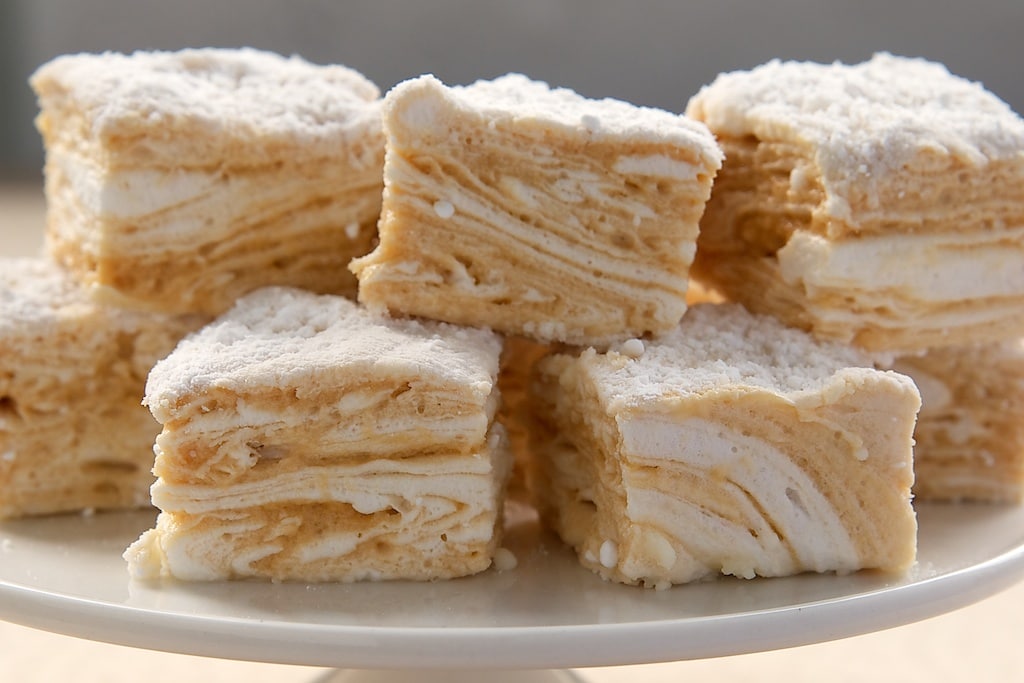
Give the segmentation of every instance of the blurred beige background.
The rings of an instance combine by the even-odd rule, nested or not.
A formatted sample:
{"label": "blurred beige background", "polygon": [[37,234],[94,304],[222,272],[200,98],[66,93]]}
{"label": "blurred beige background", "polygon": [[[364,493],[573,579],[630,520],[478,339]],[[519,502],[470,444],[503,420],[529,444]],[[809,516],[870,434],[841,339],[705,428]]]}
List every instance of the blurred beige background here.
{"label": "blurred beige background", "polygon": [[750,67],[772,58],[859,61],[880,50],[944,61],[955,73],[983,82],[1018,111],[1024,110],[1024,81],[1016,74],[1024,53],[1020,36],[1024,23],[1024,3],[1019,0],[771,0],[674,2],[667,0],[521,0],[502,2],[465,0],[338,2],[327,0],[292,0],[274,3],[257,0],[1,0],[0,5],[0,176],[39,178],[43,152],[32,124],[36,104],[25,79],[37,65],[64,52],[246,45],[301,55],[313,61],[345,63],[360,70],[385,89],[405,78],[429,71],[450,82],[462,83],[515,70],[594,97],[609,96],[680,111],[691,94],[721,71]]}

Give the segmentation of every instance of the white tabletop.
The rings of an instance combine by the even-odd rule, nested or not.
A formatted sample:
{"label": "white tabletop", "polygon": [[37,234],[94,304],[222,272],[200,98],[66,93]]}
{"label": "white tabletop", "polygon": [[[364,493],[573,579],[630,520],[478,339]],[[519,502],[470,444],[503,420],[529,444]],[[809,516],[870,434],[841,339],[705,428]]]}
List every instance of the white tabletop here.
{"label": "white tabletop", "polygon": [[[933,619],[877,633],[793,649],[708,660],[581,670],[575,672],[581,680],[592,683],[749,680],[794,683],[817,681],[898,681],[902,683],[949,681],[1024,681],[1024,652],[1018,642],[1024,630],[1024,582],[982,602]],[[134,649],[39,631],[0,621],[0,681],[23,683],[73,681],[77,683],[155,683],[206,680],[291,683],[323,681],[327,669],[220,660]],[[44,211],[40,187],[34,186],[0,187],[0,254],[6,256],[39,254],[41,248]]]}

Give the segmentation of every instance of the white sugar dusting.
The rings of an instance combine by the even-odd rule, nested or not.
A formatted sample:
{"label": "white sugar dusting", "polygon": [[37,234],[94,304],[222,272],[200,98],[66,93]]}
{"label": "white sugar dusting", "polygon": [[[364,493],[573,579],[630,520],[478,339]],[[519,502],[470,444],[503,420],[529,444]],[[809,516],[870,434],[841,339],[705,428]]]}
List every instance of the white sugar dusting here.
{"label": "white sugar dusting", "polygon": [[454,215],[455,211],[454,207],[451,202],[444,200],[438,200],[433,205],[433,210],[440,218],[445,219],[451,218]]}
{"label": "white sugar dusting", "polygon": [[635,338],[624,341],[620,348],[620,353],[631,358],[639,358],[644,354],[645,348],[644,342],[640,339]]}
{"label": "white sugar dusting", "polygon": [[[191,396],[208,390],[257,392],[263,387],[289,389],[297,387],[312,393],[322,380],[323,368],[372,368],[377,377],[406,377],[412,366],[420,376],[435,378],[446,386],[472,387],[473,400],[485,401],[497,372],[501,339],[491,331],[436,322],[399,319],[378,315],[341,296],[320,295],[294,288],[266,287],[240,298],[229,312],[187,339],[149,371],[146,404],[159,421],[166,422],[188,406],[179,402],[181,395]],[[250,407],[247,412],[257,420],[269,419]],[[242,416],[242,405],[235,409]]]}
{"label": "white sugar dusting", "polygon": [[618,548],[616,543],[610,540],[606,540],[602,544],[599,550],[599,560],[602,566],[610,569],[615,567],[618,562]]}
{"label": "white sugar dusting", "polygon": [[496,549],[493,559],[493,566],[496,571],[502,572],[514,570],[518,565],[518,561],[514,553],[504,547]]}
{"label": "white sugar dusting", "polygon": [[380,95],[379,88],[355,70],[339,65],[316,65],[297,56],[288,57],[249,48],[233,49],[205,48],[176,51],[63,55],[43,65],[30,78],[45,110],[66,96],[78,104],[99,136],[116,135],[125,123],[144,117],[153,125],[162,120],[201,121],[208,131],[232,135],[237,130],[252,130],[264,135],[323,142],[343,138],[351,128],[362,129],[373,116]]}
{"label": "white sugar dusting", "polygon": [[665,143],[684,147],[699,160],[699,165],[716,171],[721,166],[722,152],[705,125],[688,117],[660,109],[638,106],[616,99],[590,99],[566,88],[552,88],[547,83],[532,80],[522,74],[510,73],[492,80],[481,80],[465,86],[446,86],[433,76],[425,75],[399,83],[389,91],[385,98],[386,102],[394,103],[406,98],[413,99],[442,93],[458,106],[482,114],[485,125],[530,122],[585,131],[592,136],[611,139],[625,137],[636,141]]}
{"label": "white sugar dusting", "polygon": [[824,184],[844,193],[848,184],[869,182],[873,188],[887,182],[887,177],[921,158],[934,159],[936,154],[976,166],[997,158],[1015,158],[1024,148],[1024,122],[1009,106],[981,85],[953,75],[942,64],[881,53],[861,64],[795,62],[774,60],[751,70],[722,74],[693,97],[687,107],[687,114],[708,124],[716,134],[737,137],[748,135],[774,139],[793,139],[818,147],[817,158]]}
{"label": "white sugar dusting", "polygon": [[[600,392],[613,408],[636,405],[668,394],[699,395],[721,386],[755,387],[797,397],[808,391],[819,391],[836,379],[838,373],[851,377],[876,372],[871,357],[849,345],[816,340],[804,331],[786,327],[773,318],[751,314],[737,304],[701,304],[690,307],[679,326],[655,339],[645,340],[643,355],[626,363],[622,363],[624,343],[614,348],[614,353],[601,354],[589,349],[580,354],[579,360],[598,383]],[[888,372],[885,381],[908,385],[909,379]]]}

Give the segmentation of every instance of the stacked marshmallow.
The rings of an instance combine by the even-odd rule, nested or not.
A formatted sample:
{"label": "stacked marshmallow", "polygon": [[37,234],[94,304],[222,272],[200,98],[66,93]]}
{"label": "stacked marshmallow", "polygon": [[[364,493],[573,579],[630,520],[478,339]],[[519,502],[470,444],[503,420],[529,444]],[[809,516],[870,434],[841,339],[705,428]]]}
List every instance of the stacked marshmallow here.
{"label": "stacked marshmallow", "polygon": [[691,99],[687,112],[710,125],[728,155],[702,226],[695,276],[753,310],[768,313],[823,338],[849,342],[875,353],[899,358],[894,366],[916,379],[924,399],[916,436],[916,494],[919,499],[1024,500],[1024,426],[1018,418],[1024,399],[1024,195],[1024,120],[981,85],[953,76],[942,65],[881,54],[859,65],[771,62],[751,71],[724,74]]}

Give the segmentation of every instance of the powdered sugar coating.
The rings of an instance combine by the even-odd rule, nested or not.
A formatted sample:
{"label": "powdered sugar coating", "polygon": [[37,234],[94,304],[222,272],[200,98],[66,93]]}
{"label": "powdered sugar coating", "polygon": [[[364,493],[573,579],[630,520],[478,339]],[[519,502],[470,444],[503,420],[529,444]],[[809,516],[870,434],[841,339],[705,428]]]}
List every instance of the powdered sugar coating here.
{"label": "powdered sugar coating", "polygon": [[[690,99],[686,113],[706,123],[716,135],[738,137],[752,135],[762,140],[792,141],[810,146],[827,192],[834,198],[848,196],[853,188],[872,198],[896,175],[912,169],[921,175],[962,165],[980,167],[995,159],[1024,164],[1024,120],[980,84],[952,75],[945,66],[929,61],[881,53],[857,65],[771,61],[752,70],[722,74]],[[833,213],[844,218],[849,209],[840,200],[826,206]]]}
{"label": "powdered sugar coating", "polygon": [[[453,106],[475,111],[493,123],[501,121],[532,122],[554,126],[597,140],[604,138],[675,144],[691,149],[699,156],[701,164],[718,170],[722,159],[722,152],[705,125],[686,117],[658,109],[638,106],[612,98],[588,99],[567,88],[552,88],[544,82],[533,80],[522,74],[511,73],[492,80],[481,80],[466,86],[446,86],[432,75],[425,75],[397,84],[385,100],[391,100],[415,90],[433,91],[448,99]],[[419,111],[421,125],[431,125],[431,111]]]}
{"label": "powdered sugar coating", "polygon": [[45,259],[29,258],[4,258],[0,270],[0,336],[17,335],[23,334],[26,325],[31,325],[36,332],[46,326],[56,327],[62,319],[73,317],[94,308],[87,295],[61,267]]}
{"label": "powdered sugar coating", "polygon": [[[79,377],[92,372],[91,359],[117,354],[130,361],[133,372],[140,378],[186,334],[199,328],[208,319],[197,315],[174,315],[135,311],[94,302],[87,288],[81,286],[70,273],[54,262],[43,258],[0,258],[0,354],[12,352],[15,358],[33,358],[38,367],[25,369],[27,378],[43,367],[58,374],[68,371]],[[116,384],[124,379],[103,378]],[[6,358],[9,364],[16,361]]]}
{"label": "powdered sugar coating", "polygon": [[836,373],[853,368],[868,373],[878,372],[867,355],[847,345],[817,341],[803,331],[785,326],[772,317],[750,314],[738,304],[699,304],[690,308],[677,328],[662,336],[646,342],[644,354],[634,359],[614,351],[604,355],[586,351],[583,359],[590,372],[600,378],[596,383],[611,405],[624,407],[642,405],[667,397],[686,397],[719,390],[764,389],[778,394],[792,396],[804,392],[820,391]]}
{"label": "powdered sugar coating", "polygon": [[376,116],[376,109],[370,106],[381,96],[377,87],[356,71],[340,65],[318,66],[295,56],[289,58],[249,48],[235,49],[206,48],[166,52],[79,54],[61,56],[41,66],[30,78],[44,109],[55,101],[70,97],[88,123],[91,133],[102,140],[160,125],[195,126],[206,135],[266,135],[305,143],[335,139],[354,125],[363,126],[367,117]]}
{"label": "powdered sugar coating", "polygon": [[162,422],[172,413],[175,401],[183,396],[218,389],[239,392],[279,388],[313,394],[324,375],[341,369],[356,380],[374,381],[390,377],[419,377],[461,390],[468,390],[484,399],[493,391],[502,340],[490,330],[467,328],[429,321],[392,319],[369,312],[342,296],[319,295],[294,288],[268,287],[241,298],[231,310],[200,331],[185,339],[170,356],[158,363],[150,373],[145,402]]}

